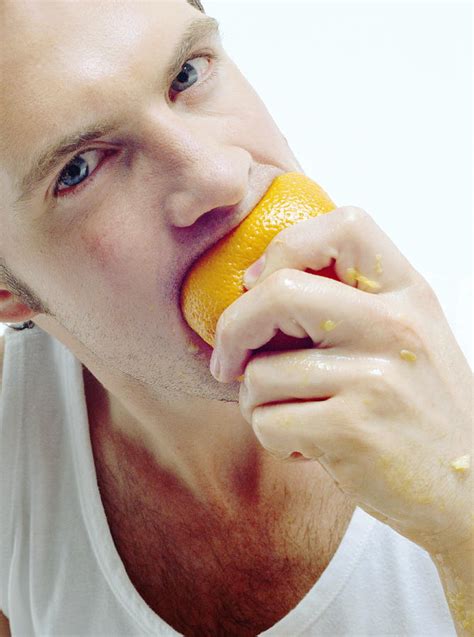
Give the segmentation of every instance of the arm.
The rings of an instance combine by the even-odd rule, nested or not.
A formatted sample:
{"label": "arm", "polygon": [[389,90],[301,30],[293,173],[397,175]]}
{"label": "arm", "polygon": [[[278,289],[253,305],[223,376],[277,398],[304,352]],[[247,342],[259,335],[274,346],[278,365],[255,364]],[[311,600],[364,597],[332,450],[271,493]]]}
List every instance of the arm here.
{"label": "arm", "polygon": [[[459,636],[474,635],[472,548],[473,520],[471,511],[474,479],[470,464],[472,456],[472,371],[453,334],[434,291],[363,209],[346,206],[283,229],[266,249],[264,267],[256,281],[248,282],[248,291],[226,308],[218,320],[211,363],[217,363],[220,373],[211,367],[215,377],[225,383],[243,376],[239,396],[240,410],[263,446],[274,456],[286,461],[295,453],[318,461],[343,491],[351,496],[362,509],[427,551],[435,562]],[[275,327],[290,336],[311,338],[313,347],[279,353],[258,351],[275,336]],[[339,280],[317,274],[332,264]]]}
{"label": "arm", "polygon": [[459,637],[470,637],[474,635],[474,540],[472,537],[463,544],[447,553],[430,555],[437,568]]}

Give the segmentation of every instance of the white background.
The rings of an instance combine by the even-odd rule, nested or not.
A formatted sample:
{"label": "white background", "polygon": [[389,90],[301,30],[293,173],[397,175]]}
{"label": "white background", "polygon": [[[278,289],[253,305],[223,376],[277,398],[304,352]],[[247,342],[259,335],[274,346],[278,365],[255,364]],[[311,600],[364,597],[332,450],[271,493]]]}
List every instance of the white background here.
{"label": "white background", "polygon": [[338,205],[358,205],[366,210],[434,289],[460,346],[472,365],[472,103],[472,9],[469,3],[445,2],[367,2],[307,1],[203,0],[206,12],[220,20],[225,48],[262,97],[307,174],[319,183]]}

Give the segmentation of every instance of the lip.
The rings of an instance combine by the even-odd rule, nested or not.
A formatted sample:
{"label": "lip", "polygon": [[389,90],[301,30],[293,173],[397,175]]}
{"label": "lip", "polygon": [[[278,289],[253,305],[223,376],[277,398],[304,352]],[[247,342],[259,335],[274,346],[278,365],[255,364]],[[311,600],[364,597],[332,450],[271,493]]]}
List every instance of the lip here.
{"label": "lip", "polygon": [[198,237],[192,235],[193,229],[189,228],[181,229],[179,241],[185,250],[190,242],[197,242],[198,248],[184,268],[180,270],[179,278],[176,282],[180,290],[188,271],[198,259],[221,239],[238,226],[253,210],[266,193],[276,177],[289,171],[281,168],[272,167],[271,170],[256,172],[253,177],[251,187],[244,198],[237,205],[218,207],[210,210],[201,218],[202,224]]}
{"label": "lip", "polygon": [[[252,184],[252,188],[238,205],[216,208],[208,211],[209,221],[206,231],[207,237],[212,236],[212,240],[205,243],[192,260],[180,277],[178,286],[174,287],[176,294],[176,300],[179,307],[180,290],[187,273],[192,266],[201,256],[221,239],[238,226],[253,210],[266,193],[276,177],[289,171],[280,168],[272,167],[271,171],[262,172],[255,176]],[[213,350],[200,336],[191,329],[184,319],[180,310],[179,319],[191,342],[198,346],[210,355]]]}
{"label": "lip", "polygon": [[221,235],[215,238],[213,242],[207,249],[213,245],[232,230],[238,226],[252,211],[258,203],[264,196],[275,179],[287,171],[278,168],[272,171],[270,178],[268,173],[263,174],[258,177],[253,185],[252,192],[247,195],[237,206],[231,207],[233,213],[231,222],[223,231]]}

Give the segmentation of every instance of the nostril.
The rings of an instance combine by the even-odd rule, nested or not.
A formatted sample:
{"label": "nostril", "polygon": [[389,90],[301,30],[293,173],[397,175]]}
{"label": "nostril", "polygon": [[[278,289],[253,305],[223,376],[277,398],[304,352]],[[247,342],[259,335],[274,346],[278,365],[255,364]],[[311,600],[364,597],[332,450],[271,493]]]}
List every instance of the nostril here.
{"label": "nostril", "polygon": [[195,227],[198,225],[204,225],[210,228],[214,223],[216,228],[223,225],[223,219],[232,216],[236,206],[225,206],[221,207],[217,207],[200,213],[196,211],[196,207],[187,213],[181,209],[179,216],[175,214],[174,227],[187,228]]}
{"label": "nostril", "polygon": [[237,207],[236,205],[232,205],[228,206],[218,207],[214,208],[207,213],[205,214],[215,214],[220,216],[224,215],[228,215],[233,213]]}

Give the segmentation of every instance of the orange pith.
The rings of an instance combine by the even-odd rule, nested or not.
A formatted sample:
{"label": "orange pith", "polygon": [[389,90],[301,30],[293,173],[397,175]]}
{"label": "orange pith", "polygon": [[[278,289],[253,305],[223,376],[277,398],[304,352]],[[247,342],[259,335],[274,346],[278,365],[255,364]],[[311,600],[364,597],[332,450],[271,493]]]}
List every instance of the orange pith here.
{"label": "orange pith", "polygon": [[321,187],[302,173],[290,172],[278,176],[272,183],[263,197],[252,211],[240,224],[197,259],[188,272],[181,290],[181,306],[185,320],[189,325],[204,341],[213,347],[217,321],[224,310],[246,291],[243,284],[243,275],[246,269],[261,256],[275,235],[288,226],[333,210],[336,206]]}

